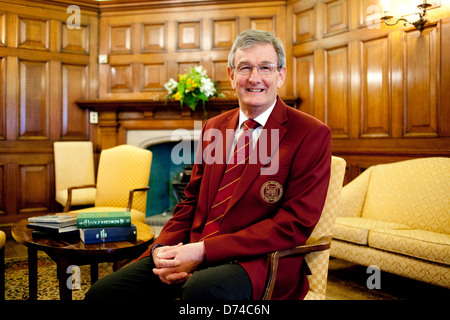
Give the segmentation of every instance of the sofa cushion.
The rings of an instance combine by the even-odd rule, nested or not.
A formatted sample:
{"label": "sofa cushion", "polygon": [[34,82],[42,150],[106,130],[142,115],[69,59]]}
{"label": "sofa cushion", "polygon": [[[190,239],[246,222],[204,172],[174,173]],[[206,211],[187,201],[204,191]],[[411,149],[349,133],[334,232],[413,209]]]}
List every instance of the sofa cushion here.
{"label": "sofa cushion", "polygon": [[446,234],[414,229],[408,230],[402,230],[383,229],[379,230],[371,230],[369,234],[368,241],[369,246],[379,249],[402,254],[434,262],[450,265],[450,236]]}
{"label": "sofa cushion", "polygon": [[396,223],[363,218],[355,217],[337,217],[335,222],[333,234],[333,238],[347,241],[352,242],[357,244],[366,245],[368,244],[368,235],[370,230],[377,229],[411,229],[407,225]]}

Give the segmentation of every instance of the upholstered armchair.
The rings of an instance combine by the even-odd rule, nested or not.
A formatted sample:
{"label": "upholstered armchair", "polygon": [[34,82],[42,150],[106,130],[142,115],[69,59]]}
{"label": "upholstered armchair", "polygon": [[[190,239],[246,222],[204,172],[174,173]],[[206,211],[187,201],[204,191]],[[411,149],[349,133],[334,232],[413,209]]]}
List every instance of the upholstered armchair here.
{"label": "upholstered armchair", "polygon": [[[145,222],[145,216],[148,186],[152,157],[152,153],[148,150],[128,145],[121,145],[113,148],[103,150],[100,155],[96,185],[89,185],[83,187],[96,187],[96,194],[94,207],[71,211],[76,213],[83,212],[95,212],[116,211],[129,210],[133,220]],[[70,209],[70,202],[66,211]]]}
{"label": "upholstered armchair", "polygon": [[316,226],[306,244],[282,251],[277,251],[269,254],[268,258],[269,264],[269,276],[267,280],[263,300],[270,300],[276,284],[276,278],[278,266],[278,261],[284,257],[295,255],[306,255],[305,259],[312,274],[308,276],[310,288],[304,300],[325,300],[326,296],[326,291],[328,271],[330,248],[332,238],[334,221],[337,215],[339,201],[344,177],[346,162],[341,158],[332,156],[331,173],[328,191],[322,214]]}
{"label": "upholstered armchair", "polygon": [[[55,183],[56,195],[56,200],[67,212],[71,205],[93,205],[95,201],[96,190],[95,185],[94,160],[93,153],[93,145],[91,141],[73,141],[69,142],[54,142]],[[87,188],[75,188],[86,185],[93,185],[93,187]],[[69,208],[66,208],[69,203]]]}

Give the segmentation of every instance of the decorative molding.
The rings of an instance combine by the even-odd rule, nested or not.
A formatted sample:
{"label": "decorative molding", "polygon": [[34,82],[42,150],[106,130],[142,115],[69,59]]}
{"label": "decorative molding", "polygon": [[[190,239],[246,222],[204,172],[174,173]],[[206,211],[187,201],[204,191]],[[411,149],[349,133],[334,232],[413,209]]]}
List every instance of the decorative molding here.
{"label": "decorative molding", "polygon": [[[184,7],[214,5],[234,4],[251,3],[259,3],[263,5],[265,1],[261,0],[244,0],[246,1],[238,0],[130,0],[132,1],[124,0],[108,0],[104,1],[90,0],[34,0],[33,2],[38,8],[42,5],[51,6],[67,7],[70,5],[78,5],[81,9],[100,12],[132,10],[157,9],[163,8]],[[287,0],[275,0],[279,2],[287,3]]]}
{"label": "decorative molding", "polygon": [[[80,108],[94,110],[100,112],[104,111],[127,112],[127,111],[132,112],[138,111],[147,112],[153,112],[159,110],[180,110],[190,109],[186,106],[181,108],[178,101],[171,100],[166,102],[166,100],[152,100],[146,99],[124,100],[115,100],[109,99],[101,100],[95,99],[97,100],[80,100],[76,102]],[[212,98],[207,103],[207,108],[224,111],[230,110],[238,106],[238,100],[235,98]],[[282,98],[284,102],[292,107],[297,108],[300,104],[300,99],[296,97],[287,97]]]}
{"label": "decorative molding", "polygon": [[[100,150],[110,148],[123,143],[127,143],[127,132],[131,130],[165,130],[184,129],[191,130],[195,125],[195,121],[203,121],[209,118],[238,107],[238,100],[235,98],[214,98],[207,101],[207,114],[204,113],[202,107],[197,107],[194,112],[188,106],[180,107],[179,101],[151,100],[82,100],[76,102],[81,109],[96,110],[99,114],[98,131],[101,138]],[[300,105],[300,99],[295,97],[282,98],[285,103],[295,108]]]}

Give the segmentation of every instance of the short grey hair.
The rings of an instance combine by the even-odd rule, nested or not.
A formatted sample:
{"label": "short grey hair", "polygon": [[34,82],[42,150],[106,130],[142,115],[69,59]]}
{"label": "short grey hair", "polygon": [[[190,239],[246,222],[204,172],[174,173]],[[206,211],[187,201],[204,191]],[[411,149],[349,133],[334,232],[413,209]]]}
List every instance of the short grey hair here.
{"label": "short grey hair", "polygon": [[286,56],[283,44],[281,40],[269,32],[259,30],[249,29],[239,34],[235,40],[228,56],[228,66],[234,69],[234,59],[236,50],[239,49],[244,50],[252,47],[258,44],[265,44],[269,43],[273,45],[277,55],[277,65],[278,69],[282,68],[286,66]]}

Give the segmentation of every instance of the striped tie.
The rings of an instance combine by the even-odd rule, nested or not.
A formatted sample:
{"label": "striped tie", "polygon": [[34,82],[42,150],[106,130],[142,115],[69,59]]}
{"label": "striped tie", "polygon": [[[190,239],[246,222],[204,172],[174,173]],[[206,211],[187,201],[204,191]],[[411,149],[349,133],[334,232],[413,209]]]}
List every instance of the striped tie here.
{"label": "striped tie", "polygon": [[258,127],[259,123],[251,119],[248,119],[243,123],[244,127],[242,132],[237,141],[234,152],[226,169],[209,214],[207,222],[202,232],[200,241],[206,238],[218,233],[220,222],[225,213],[226,208],[239,181],[250,154],[250,146],[252,143],[252,131]]}

